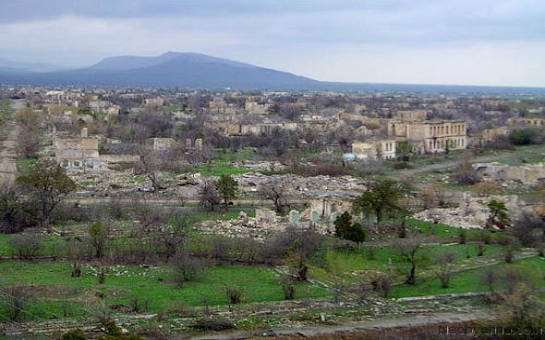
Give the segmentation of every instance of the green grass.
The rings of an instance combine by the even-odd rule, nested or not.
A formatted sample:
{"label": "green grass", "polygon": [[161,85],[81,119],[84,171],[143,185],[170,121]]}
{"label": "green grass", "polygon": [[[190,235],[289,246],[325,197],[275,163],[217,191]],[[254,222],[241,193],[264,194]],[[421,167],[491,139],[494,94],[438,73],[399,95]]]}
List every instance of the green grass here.
{"label": "green grass", "polygon": [[461,232],[465,233],[468,241],[476,241],[480,240],[484,237],[490,237],[491,240],[501,237],[501,233],[494,233],[486,230],[476,229],[465,229],[454,227],[444,224],[438,223],[437,225],[430,222],[408,218],[407,220],[407,225],[416,228],[417,231],[423,235],[428,236],[436,236],[440,238],[444,238],[446,241],[450,240],[454,242],[459,241],[459,236]]}
{"label": "green grass", "polygon": [[[39,318],[51,318],[55,315],[62,316],[66,314],[66,304],[61,303],[61,300],[72,302],[79,301],[73,313],[82,315],[87,302],[88,306],[100,298],[106,305],[120,304],[128,306],[131,299],[137,298],[140,302],[149,301],[149,312],[163,311],[179,306],[223,305],[227,304],[226,287],[242,287],[244,291],[243,302],[258,302],[283,300],[283,291],[275,271],[267,267],[255,267],[233,266],[207,268],[201,278],[195,281],[185,283],[181,290],[172,280],[172,268],[168,266],[145,268],[134,266],[122,266],[112,267],[107,274],[105,284],[99,285],[91,266],[84,266],[82,278],[70,278],[71,269],[69,263],[4,261],[0,263],[1,285],[24,284],[32,284],[37,295],[44,291],[48,291],[47,296],[36,296],[29,304],[29,312]],[[305,283],[297,285],[296,298],[311,298],[327,296],[327,291],[322,287]]]}
{"label": "green grass", "polygon": [[11,100],[9,99],[0,99],[0,122],[4,123],[3,122],[10,117],[11,117],[15,110],[11,107]]}
{"label": "green grass", "polygon": [[422,281],[413,286],[404,284],[394,287],[391,296],[395,298],[446,294],[489,291],[489,287],[483,283],[482,276],[486,271],[492,271],[498,273],[506,269],[516,269],[521,271],[526,276],[530,276],[533,283],[540,287],[545,287],[544,272],[545,274],[545,259],[536,256],[536,257],[516,261],[512,264],[502,263],[485,268],[465,271],[453,274],[448,288],[441,288],[440,283],[438,279],[430,279]]}
{"label": "green grass", "polygon": [[202,176],[207,177],[226,175],[232,175],[243,174],[249,172],[249,170],[245,168],[235,166],[231,164],[231,162],[220,160],[215,160],[208,164],[199,165],[195,167],[195,172],[200,173]]}
{"label": "green grass", "polygon": [[[59,253],[59,249],[64,249],[66,241],[61,237],[53,235],[45,235],[41,237],[42,244],[42,248],[39,252],[40,255],[46,256],[50,256],[55,255]],[[0,256],[9,257],[14,254],[14,250],[10,243],[13,236],[12,234],[6,234],[0,233]]]}
{"label": "green grass", "polygon": [[216,151],[215,150],[214,155],[217,160],[226,161],[230,162],[243,161],[251,159],[255,154],[253,151],[246,150],[244,151],[233,152],[223,151]]}
{"label": "green grass", "polygon": [[[322,249],[310,260],[313,267],[313,273],[319,279],[326,279],[328,266],[344,272],[346,277],[349,281],[358,279],[365,271],[391,272],[400,279],[404,276],[409,264],[406,256],[402,255],[401,251],[394,247],[378,246],[379,247],[356,248],[336,248]],[[471,244],[457,244],[453,245],[434,245],[424,246],[417,251],[418,270],[428,269],[435,265],[437,256],[442,253],[449,252],[453,252],[456,257],[456,263],[466,262],[470,262],[476,259],[481,259],[494,256],[501,252],[502,248],[497,245],[486,245],[486,250],[483,257],[477,257],[477,249],[475,245]]]}
{"label": "green grass", "polygon": [[245,211],[246,212],[248,216],[255,216],[255,208],[250,208],[247,210],[241,207],[240,208],[236,207],[226,211],[217,210],[215,211],[209,211],[200,209],[192,211],[190,215],[192,221],[197,222],[209,221],[220,220],[229,220],[238,218],[241,211]]}

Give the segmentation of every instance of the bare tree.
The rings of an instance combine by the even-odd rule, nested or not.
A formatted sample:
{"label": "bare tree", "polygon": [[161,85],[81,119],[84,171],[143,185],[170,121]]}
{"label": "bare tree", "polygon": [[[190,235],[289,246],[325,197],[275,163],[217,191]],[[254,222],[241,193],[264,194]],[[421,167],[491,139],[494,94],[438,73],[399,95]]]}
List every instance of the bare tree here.
{"label": "bare tree", "polygon": [[438,266],[435,274],[440,281],[442,288],[449,288],[450,280],[452,273],[455,261],[456,261],[456,252],[449,251],[440,254],[436,257]]}
{"label": "bare tree", "polygon": [[205,179],[202,186],[200,194],[200,200],[202,205],[210,211],[214,211],[216,206],[220,203],[220,200],[216,189],[216,185],[214,181],[207,179]]}
{"label": "bare tree", "polygon": [[267,199],[272,201],[275,207],[276,213],[285,213],[289,205],[287,201],[288,185],[284,179],[278,178],[273,178],[266,184],[261,188],[261,192],[263,196]]}
{"label": "bare tree", "polygon": [[420,249],[422,249],[422,243],[420,239],[416,238],[410,239],[397,239],[393,247],[399,251],[400,255],[406,258],[410,265],[408,272],[406,276],[405,283],[412,285],[416,284],[416,270],[417,264],[419,260],[418,254]]}
{"label": "bare tree", "polygon": [[184,253],[186,244],[189,238],[189,234],[191,223],[190,219],[185,215],[178,213],[170,215],[168,225],[154,233],[153,233],[157,251],[163,255],[165,259],[165,262],[169,262],[170,259],[175,258],[179,253]]}
{"label": "bare tree", "polygon": [[146,176],[150,182],[152,187],[153,192],[157,192],[161,187],[161,177],[160,172],[164,166],[167,159],[168,159],[166,151],[155,150],[150,146],[144,145],[146,144],[141,144],[135,149],[140,158],[138,163],[136,165],[135,172],[138,173],[140,172]]}

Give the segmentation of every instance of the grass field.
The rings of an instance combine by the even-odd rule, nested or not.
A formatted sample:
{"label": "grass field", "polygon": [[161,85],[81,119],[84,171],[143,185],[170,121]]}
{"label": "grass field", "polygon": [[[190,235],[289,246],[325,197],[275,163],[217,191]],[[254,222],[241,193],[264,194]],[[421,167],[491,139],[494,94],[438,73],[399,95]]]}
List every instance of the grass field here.
{"label": "grass field", "polygon": [[[58,262],[35,262],[5,261],[0,263],[1,281],[2,286],[15,285],[32,285],[30,291],[33,297],[28,304],[28,317],[48,319],[72,315],[80,316],[86,313],[86,309],[100,301],[108,306],[115,305],[131,306],[131,302],[137,301],[142,305],[147,305],[146,312],[166,312],[182,307],[223,305],[227,304],[226,287],[241,287],[243,291],[243,302],[279,301],[284,298],[281,284],[274,269],[266,267],[252,267],[236,266],[207,268],[201,278],[184,284],[183,288],[179,288],[173,280],[173,269],[168,266],[153,267],[123,266],[109,267],[104,284],[99,284],[96,276],[97,268],[86,264],[83,268],[83,277],[72,279],[70,263]],[[307,283],[302,283],[296,286],[296,298],[313,298],[326,296],[327,292],[325,288]]]}
{"label": "grass field", "polygon": [[[441,288],[440,283],[438,279],[432,279],[424,280],[413,286],[404,284],[397,286],[392,289],[392,297],[397,298],[404,297],[423,296],[459,293],[488,291],[489,287],[483,282],[483,275],[489,271],[500,273],[504,270],[509,269],[514,269],[519,271],[524,276],[529,279],[538,287],[545,287],[545,258],[535,257],[516,261],[512,264],[506,263],[502,263],[485,268],[482,268],[460,272],[452,275],[449,288]],[[500,282],[499,284],[505,284]]]}
{"label": "grass field", "polygon": [[[374,271],[382,272],[393,271],[393,274],[398,274],[403,277],[408,266],[407,256],[402,254],[402,250],[390,247],[378,246],[378,247],[354,248],[333,248],[320,250],[314,257],[310,263],[317,268],[322,268],[335,267],[335,270],[355,274],[359,272]],[[453,252],[456,258],[454,263],[460,263],[471,264],[471,260],[490,258],[496,257],[503,249],[497,245],[487,245],[485,256],[477,257],[477,249],[475,244],[456,244],[454,245],[431,245],[423,246],[417,252],[418,271],[426,270],[436,265],[438,256],[443,253],[448,252]],[[321,278],[327,272],[323,270],[318,270],[314,272]],[[352,279],[356,280],[359,275],[353,275]]]}

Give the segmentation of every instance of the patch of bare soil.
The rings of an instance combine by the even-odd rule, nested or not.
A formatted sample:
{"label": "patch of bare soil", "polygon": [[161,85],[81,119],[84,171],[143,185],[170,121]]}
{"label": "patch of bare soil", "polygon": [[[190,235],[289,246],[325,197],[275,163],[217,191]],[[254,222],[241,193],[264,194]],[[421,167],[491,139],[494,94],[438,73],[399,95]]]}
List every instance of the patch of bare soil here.
{"label": "patch of bare soil", "polygon": [[17,141],[18,137],[21,132],[21,128],[13,121],[9,121],[0,131],[0,186],[12,185],[14,183],[17,176]]}
{"label": "patch of bare soil", "polygon": [[42,298],[40,297],[49,298],[68,298],[78,296],[81,292],[81,288],[75,287],[71,287],[63,285],[40,285],[32,284],[25,287],[25,293],[31,297]]}

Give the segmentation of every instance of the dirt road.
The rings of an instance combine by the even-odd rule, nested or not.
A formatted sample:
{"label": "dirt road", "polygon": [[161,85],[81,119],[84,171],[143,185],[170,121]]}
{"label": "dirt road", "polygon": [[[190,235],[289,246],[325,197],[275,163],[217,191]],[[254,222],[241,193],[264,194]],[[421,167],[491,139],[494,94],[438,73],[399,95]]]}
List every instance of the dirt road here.
{"label": "dirt road", "polygon": [[17,141],[21,133],[23,133],[14,120],[9,120],[0,130],[0,186],[2,187],[13,184],[17,175]]}
{"label": "dirt road", "polygon": [[[439,160],[439,163],[427,165],[419,167],[412,169],[408,169],[400,170],[395,173],[402,177],[411,177],[416,175],[423,174],[429,172],[450,169],[452,169],[456,167],[460,164],[460,160],[451,160],[447,161]],[[500,161],[505,158],[512,157],[512,153],[506,153],[504,154],[488,155],[478,156],[470,159],[470,163],[486,163],[491,162]]]}
{"label": "dirt road", "polygon": [[393,318],[385,318],[369,321],[352,322],[340,325],[316,326],[307,326],[282,329],[271,329],[260,331],[252,331],[218,332],[213,334],[192,336],[182,335],[177,339],[209,340],[230,339],[251,339],[257,336],[268,337],[274,337],[299,336],[303,338],[312,338],[317,336],[330,335],[337,333],[358,333],[367,330],[384,330],[398,328],[414,328],[437,325],[437,336],[446,336],[446,328],[448,324],[456,324],[465,322],[491,320],[492,315],[480,312],[475,313],[439,313],[419,315],[406,315]]}

